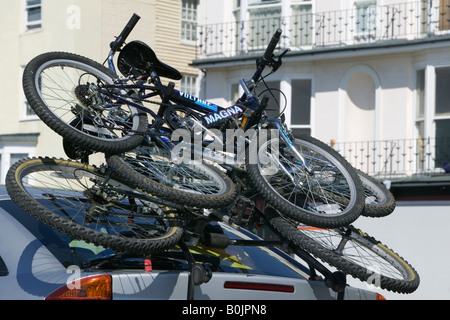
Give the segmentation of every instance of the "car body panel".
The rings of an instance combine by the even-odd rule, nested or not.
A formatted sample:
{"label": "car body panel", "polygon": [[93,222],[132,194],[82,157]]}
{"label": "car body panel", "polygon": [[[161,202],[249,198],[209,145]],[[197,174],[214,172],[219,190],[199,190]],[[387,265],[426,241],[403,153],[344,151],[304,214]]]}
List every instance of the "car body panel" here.
{"label": "car body panel", "polygon": [[4,210],[0,208],[0,254],[9,272],[8,276],[0,277],[0,299],[43,299],[53,291],[65,284],[68,276],[67,270],[42,243],[38,240],[22,225]]}

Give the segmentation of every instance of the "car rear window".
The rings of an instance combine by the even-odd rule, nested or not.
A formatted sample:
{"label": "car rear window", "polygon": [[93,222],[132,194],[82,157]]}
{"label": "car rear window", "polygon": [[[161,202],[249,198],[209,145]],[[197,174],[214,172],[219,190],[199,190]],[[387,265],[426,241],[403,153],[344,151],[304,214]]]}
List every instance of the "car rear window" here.
{"label": "car rear window", "polygon": [[[144,269],[144,258],[128,255],[117,256],[113,250],[92,245],[80,240],[76,240],[40,222],[22,210],[12,200],[1,200],[0,205],[5,211],[9,212],[43,244],[66,268],[72,265],[85,266],[89,263],[89,267],[96,266],[95,261],[99,261],[98,266],[114,269]],[[285,261],[268,249],[250,246],[228,246],[225,250],[198,245],[189,247],[196,261],[204,264],[210,267],[212,271],[217,272],[269,275],[299,278],[303,278],[298,269]],[[153,270],[188,270],[189,266],[182,252],[178,247],[151,257]],[[222,230],[231,238],[239,238],[230,230]],[[108,257],[115,257],[108,262]]]}
{"label": "car rear window", "polygon": [[5,276],[7,276],[9,273],[8,269],[1,256],[0,257],[0,277]]}

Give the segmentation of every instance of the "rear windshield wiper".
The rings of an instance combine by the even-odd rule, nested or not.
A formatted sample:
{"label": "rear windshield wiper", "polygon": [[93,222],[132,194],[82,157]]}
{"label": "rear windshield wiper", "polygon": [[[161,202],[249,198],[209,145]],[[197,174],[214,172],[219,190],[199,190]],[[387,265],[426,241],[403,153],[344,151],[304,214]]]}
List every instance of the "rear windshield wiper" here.
{"label": "rear windshield wiper", "polygon": [[[94,257],[83,262],[81,266],[83,269],[90,270],[121,269],[140,269],[144,270],[146,258],[128,254],[124,252],[113,252],[113,253],[99,257]],[[189,270],[189,266],[183,253],[176,251],[170,251],[157,254],[150,257],[153,269],[158,270]],[[206,263],[216,266],[216,270],[220,264],[220,260],[218,257],[214,257],[195,254],[195,261]]]}
{"label": "rear windshield wiper", "polygon": [[96,270],[115,269],[140,269],[144,270],[146,258],[128,254],[123,252],[118,252],[116,253],[111,253],[111,254],[99,257],[94,257],[83,262],[81,265],[82,268],[88,271]]}

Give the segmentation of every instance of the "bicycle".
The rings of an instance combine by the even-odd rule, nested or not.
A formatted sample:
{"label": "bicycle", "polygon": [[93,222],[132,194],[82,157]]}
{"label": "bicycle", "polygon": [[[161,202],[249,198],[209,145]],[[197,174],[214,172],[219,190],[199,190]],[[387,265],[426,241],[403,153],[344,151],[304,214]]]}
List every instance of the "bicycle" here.
{"label": "bicycle", "polygon": [[[42,54],[31,61],[24,72],[24,91],[37,115],[56,132],[63,136],[66,152],[81,159],[91,152],[106,152],[108,166],[99,168],[66,160],[27,159],[14,165],[8,174],[7,185],[10,196],[28,212],[37,216],[45,222],[69,234],[100,245],[147,254],[168,248],[187,240],[197,241],[204,236],[204,227],[211,221],[222,220],[233,225],[241,225],[249,221],[254,210],[253,197],[264,196],[270,205],[261,211],[269,226],[276,229],[296,252],[314,252],[315,241],[298,241],[300,229],[291,229],[299,221],[323,230],[352,229],[347,225],[361,214],[369,216],[383,216],[392,212],[395,205],[388,191],[374,179],[354,170],[337,152],[316,139],[306,136],[294,137],[281,119],[268,118],[264,111],[268,99],[260,100],[251,93],[254,87],[262,78],[262,73],[266,65],[272,67],[272,74],[280,67],[286,50],[276,60],[273,55],[280,33],[275,34],[262,58],[258,59],[257,70],[250,81],[240,81],[245,93],[232,108],[224,108],[175,90],[173,82],[166,86],[161,83],[160,76],[176,80],[182,76],[178,71],[160,62],[153,51],[142,42],[131,41],[121,50],[118,59],[119,69],[124,77],[117,76],[113,60],[114,55],[123,44],[139,17],[134,16],[113,44],[107,59],[109,68],[81,56],[59,52]],[[256,136],[268,129],[275,129],[275,136],[280,133],[280,140],[270,135],[257,150],[256,163],[251,163],[248,156],[243,164],[236,161],[243,154],[232,155],[229,162],[223,160],[228,154],[213,154],[208,145],[197,148],[191,143],[172,141],[173,133],[180,129],[187,129],[190,139],[198,127],[202,135],[211,134],[215,138],[206,143],[217,141],[224,129],[253,129]],[[207,205],[204,191],[191,189],[205,184],[187,178],[180,196],[169,195],[158,176],[149,177],[150,173],[156,172],[155,163],[175,170],[180,164],[173,162],[174,150],[192,150],[201,158],[221,165],[222,171],[202,163],[190,162],[181,164],[191,166],[192,172],[204,171],[211,172],[203,181],[224,186],[215,191]],[[66,101],[61,97],[67,91],[61,90],[56,97],[59,105],[52,104],[47,93],[57,88],[44,83],[47,79],[54,80],[55,74],[45,79],[46,71],[62,66],[66,75],[71,67],[76,72]],[[285,187],[283,181],[300,189],[301,184],[308,184],[295,200],[284,197]],[[56,195],[48,182],[58,178],[65,179],[66,191]],[[33,175],[46,172],[40,199],[35,192],[37,178]],[[97,219],[111,228],[110,234],[90,228]],[[65,105],[72,118],[60,119],[56,111]],[[225,210],[204,210],[201,208],[214,208],[214,196],[224,197],[228,198],[215,207]],[[64,210],[55,199],[67,201],[73,210]],[[157,112],[143,106],[147,102],[160,106]],[[353,214],[352,218],[340,216],[341,208]],[[255,137],[247,136],[243,142],[248,146]],[[80,212],[82,218],[72,217],[67,212]],[[375,200],[372,204],[362,203],[363,198]],[[148,126],[147,113],[155,120]],[[352,276],[354,268],[344,268]],[[160,102],[147,100],[159,96]],[[73,180],[78,183],[79,189],[74,189]],[[362,194],[362,186],[371,194]],[[241,150],[234,143],[232,151]],[[271,207],[276,208],[276,221]],[[196,198],[190,203],[185,203],[189,198]],[[417,275],[413,285],[419,285]],[[303,215],[298,215],[299,209],[305,211]],[[144,220],[135,226],[136,219]],[[234,181],[223,174],[223,169]],[[334,256],[332,261],[344,258]],[[327,262],[328,254],[322,257]],[[83,177],[90,178],[81,183]],[[245,196],[236,199],[237,194]]]}
{"label": "bicycle", "polygon": [[[59,52],[45,53],[33,59],[25,68],[23,80],[24,92],[35,113],[50,127],[65,139],[78,146],[107,154],[107,162],[117,173],[126,175],[126,179],[132,179],[137,186],[157,196],[182,204],[191,199],[190,206],[206,207],[216,205],[223,207],[226,202],[231,203],[236,195],[231,183],[217,173],[208,180],[223,187],[219,190],[213,191],[213,195],[226,196],[224,201],[216,201],[213,196],[206,205],[204,194],[194,197],[190,187],[195,179],[186,178],[192,182],[185,184],[178,194],[170,193],[171,187],[163,187],[164,181],[169,180],[169,186],[178,186],[176,166],[168,157],[178,145],[171,140],[171,133],[181,126],[192,129],[194,125],[211,132],[210,126],[234,128],[236,124],[244,130],[253,130],[257,138],[263,136],[261,132],[272,129],[279,133],[280,139],[269,139],[257,152],[253,163],[249,162],[252,157],[246,155],[245,169],[251,181],[261,193],[267,195],[271,205],[279,208],[292,218],[308,224],[324,227],[335,227],[349,224],[360,215],[364,207],[362,185],[356,173],[346,160],[330,147],[311,137],[304,136],[297,138],[305,151],[299,152],[292,142],[292,136],[281,119],[269,118],[264,113],[267,102],[264,98],[260,101],[251,92],[262,77],[262,73],[266,66],[272,67],[272,74],[280,67],[287,49],[275,61],[273,54],[282,30],[275,32],[262,58],[258,59],[257,70],[250,81],[240,81],[245,93],[234,107],[224,108],[176,90],[172,81],[166,86],[162,84],[160,77],[176,80],[181,78],[181,73],[158,60],[153,50],[141,41],[133,41],[121,47],[140,17],[134,15],[112,45],[107,60],[109,69],[89,59],[72,54]],[[167,178],[165,172],[155,175],[156,170],[153,164],[162,164],[171,168],[176,173]],[[203,145],[200,151],[202,159],[217,161]],[[117,77],[113,59],[119,48],[118,67],[124,77]],[[144,106],[144,102],[156,103],[159,107],[157,113]],[[57,76],[60,71],[63,77],[73,79],[68,86],[66,82],[57,82]],[[187,117],[172,117],[177,110],[186,111]],[[275,168],[278,175],[267,174],[267,168]],[[226,163],[221,165],[228,173],[232,170]],[[147,114],[155,120],[148,127]],[[193,164],[201,167],[201,171],[205,171],[203,162]],[[132,150],[131,156],[117,155]],[[162,101],[147,100],[157,96]],[[252,140],[247,138],[246,143],[251,145]],[[195,118],[200,114],[202,122]],[[153,161],[156,155],[161,161]],[[184,167],[193,163],[182,163]],[[291,193],[284,194],[290,187]],[[282,154],[282,161],[276,158]],[[302,152],[309,155],[307,160]]]}
{"label": "bicycle", "polygon": [[[110,168],[93,166],[69,160],[50,158],[28,158],[16,162],[9,170],[6,177],[6,187],[11,197],[22,209],[43,222],[77,239],[116,250],[116,255],[137,254],[149,259],[154,254],[178,246],[190,264],[189,285],[190,298],[194,286],[207,282],[213,276],[207,265],[197,262],[189,251],[187,245],[200,243],[207,247],[224,248],[230,245],[259,246],[277,246],[302,258],[309,266],[312,280],[321,280],[316,270],[325,277],[325,282],[343,298],[345,287],[345,276],[342,271],[363,281],[380,280],[376,285],[384,289],[402,293],[411,293],[419,286],[419,275],[405,260],[376,240],[350,226],[333,229],[321,229],[303,225],[296,227],[296,223],[283,218],[281,214],[272,208],[262,211],[257,208],[242,206],[232,216],[225,216],[226,211],[214,209],[208,211],[189,209],[154,197],[138,190],[118,178]],[[268,240],[261,239],[237,240],[231,239],[209,227],[210,222],[223,221],[236,228],[240,225],[249,229],[249,225],[268,226],[277,238]],[[342,272],[332,273],[311,255],[315,255]],[[114,255],[101,259],[114,259]],[[98,264],[103,261],[91,261]]]}

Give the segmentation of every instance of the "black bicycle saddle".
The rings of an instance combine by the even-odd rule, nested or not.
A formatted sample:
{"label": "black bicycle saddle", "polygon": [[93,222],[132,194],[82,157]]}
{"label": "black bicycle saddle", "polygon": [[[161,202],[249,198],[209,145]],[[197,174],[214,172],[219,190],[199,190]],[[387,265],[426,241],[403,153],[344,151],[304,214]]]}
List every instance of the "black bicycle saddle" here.
{"label": "black bicycle saddle", "polygon": [[154,51],[146,44],[140,41],[132,41],[127,43],[120,52],[117,63],[119,71],[125,76],[132,74],[137,77],[147,78],[153,69],[160,77],[166,77],[175,80],[179,80],[183,77],[180,72],[174,68],[158,60]]}

